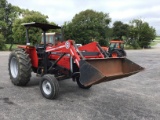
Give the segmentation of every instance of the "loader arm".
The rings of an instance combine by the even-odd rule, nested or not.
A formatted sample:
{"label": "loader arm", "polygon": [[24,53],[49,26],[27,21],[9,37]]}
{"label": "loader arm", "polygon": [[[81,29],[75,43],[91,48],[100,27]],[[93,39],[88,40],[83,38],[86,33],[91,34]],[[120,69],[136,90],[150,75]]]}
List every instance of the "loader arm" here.
{"label": "loader arm", "polygon": [[103,55],[103,50],[97,42],[93,42],[80,47],[77,47],[74,41],[72,40],[67,40],[69,41],[62,42],[62,43],[51,47],[47,47],[46,50],[46,52],[52,52],[69,54],[71,57],[72,55],[72,57],[74,61],[77,65],[79,67],[80,60],[83,60],[97,58],[105,58],[108,56],[104,54]]}
{"label": "loader arm", "polygon": [[[78,49],[77,51],[75,47],[74,45],[75,45],[73,40],[67,40],[69,41],[62,42],[62,43],[51,47],[47,47],[46,49],[46,53],[47,52],[55,53],[53,52],[61,54],[64,53],[69,55],[72,56],[72,57],[74,61],[77,65],[79,68],[79,62],[81,58],[82,58],[84,57],[77,54]],[[50,57],[52,57],[51,55]]]}

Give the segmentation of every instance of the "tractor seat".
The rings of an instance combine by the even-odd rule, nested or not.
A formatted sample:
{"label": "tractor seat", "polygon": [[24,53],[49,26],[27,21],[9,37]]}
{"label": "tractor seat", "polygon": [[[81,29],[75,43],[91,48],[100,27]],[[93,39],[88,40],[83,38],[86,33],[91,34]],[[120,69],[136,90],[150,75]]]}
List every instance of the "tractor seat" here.
{"label": "tractor seat", "polygon": [[37,44],[39,45],[35,45],[36,51],[39,52],[43,51],[44,49],[44,45],[42,44]]}
{"label": "tractor seat", "polygon": [[44,45],[37,45],[35,46],[37,53],[38,57],[41,58],[43,57],[44,51]]}

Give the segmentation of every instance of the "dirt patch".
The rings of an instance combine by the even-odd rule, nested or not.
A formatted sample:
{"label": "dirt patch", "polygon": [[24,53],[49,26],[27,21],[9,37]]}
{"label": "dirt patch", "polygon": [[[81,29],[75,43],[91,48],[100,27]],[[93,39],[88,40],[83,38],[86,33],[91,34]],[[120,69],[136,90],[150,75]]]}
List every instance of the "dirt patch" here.
{"label": "dirt patch", "polygon": [[15,105],[14,101],[13,103],[9,98],[0,98],[0,100],[1,100],[5,103],[9,104],[10,105]]}

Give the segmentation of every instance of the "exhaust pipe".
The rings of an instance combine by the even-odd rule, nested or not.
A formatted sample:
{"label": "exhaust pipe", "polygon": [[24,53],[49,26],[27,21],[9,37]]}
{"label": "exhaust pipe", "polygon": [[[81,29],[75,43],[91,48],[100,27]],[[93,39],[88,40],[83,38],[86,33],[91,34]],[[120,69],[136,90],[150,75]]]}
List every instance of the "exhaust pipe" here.
{"label": "exhaust pipe", "polygon": [[100,83],[122,78],[127,77],[131,75],[135,74],[143,70],[144,68],[133,62],[126,58],[107,58],[105,59],[91,59],[81,60],[80,63],[80,81],[82,85],[87,86],[88,86]]}

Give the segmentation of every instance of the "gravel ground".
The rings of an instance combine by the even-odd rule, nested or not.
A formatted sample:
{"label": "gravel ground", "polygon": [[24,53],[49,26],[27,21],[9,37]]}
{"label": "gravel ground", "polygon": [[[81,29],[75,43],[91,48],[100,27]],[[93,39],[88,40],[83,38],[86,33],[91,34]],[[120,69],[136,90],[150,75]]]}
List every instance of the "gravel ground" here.
{"label": "gravel ground", "polygon": [[77,87],[76,83],[75,83],[70,79],[63,81],[59,81],[60,87],[60,92],[59,97],[55,100],[48,100],[43,97],[40,92],[38,84],[40,79],[33,74],[30,83],[25,87],[18,87],[13,85],[10,81],[7,68],[8,64],[8,60],[9,52],[0,52],[0,56],[1,60],[0,65],[0,103],[0,120],[160,120],[160,56],[160,50],[157,46],[156,48],[147,50],[127,50],[127,54],[129,59],[137,63],[145,68],[145,70],[141,72],[126,78],[115,80],[116,81],[107,82],[93,86],[90,90],[83,90]]}

